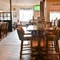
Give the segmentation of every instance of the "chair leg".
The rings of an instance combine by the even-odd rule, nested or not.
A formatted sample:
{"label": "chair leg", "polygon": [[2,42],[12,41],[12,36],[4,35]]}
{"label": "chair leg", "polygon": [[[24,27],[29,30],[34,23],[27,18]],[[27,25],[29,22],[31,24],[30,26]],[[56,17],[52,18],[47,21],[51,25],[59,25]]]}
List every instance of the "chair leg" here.
{"label": "chair leg", "polygon": [[[46,40],[46,54],[47,54],[47,60],[49,60],[50,58],[48,58],[50,54],[50,53],[47,52],[52,51],[53,52],[54,50],[50,50],[51,47],[52,49],[55,48],[56,53],[55,54],[51,53],[52,56],[55,55],[57,57],[57,60],[60,60],[60,51],[59,51],[59,45],[58,45],[58,41],[54,41],[54,45],[53,45],[50,47],[48,46],[50,44],[48,43],[50,41]],[[53,42],[53,41],[52,42]],[[52,43],[53,44],[53,43]],[[54,47],[53,47],[54,46]]]}
{"label": "chair leg", "polygon": [[23,45],[23,41],[21,41],[21,45],[20,56],[20,60],[22,60],[22,53]]}
{"label": "chair leg", "polygon": [[32,44],[33,38],[32,36],[31,45],[31,59],[32,57]]}
{"label": "chair leg", "polygon": [[59,53],[58,56],[59,56],[58,60],[60,60],[60,55],[59,46],[58,41],[56,41],[56,52],[58,52]]}
{"label": "chair leg", "polygon": [[57,40],[56,43],[56,51],[59,52],[59,45]]}
{"label": "chair leg", "polygon": [[59,60],[60,60],[60,50],[59,52]]}
{"label": "chair leg", "polygon": [[46,39],[46,50],[47,60],[48,60],[48,41]]}

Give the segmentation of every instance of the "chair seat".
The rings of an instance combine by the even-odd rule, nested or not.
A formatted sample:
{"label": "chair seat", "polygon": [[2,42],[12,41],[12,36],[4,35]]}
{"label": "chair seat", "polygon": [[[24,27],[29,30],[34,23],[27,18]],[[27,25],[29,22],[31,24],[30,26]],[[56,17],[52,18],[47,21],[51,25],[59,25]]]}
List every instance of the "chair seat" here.
{"label": "chair seat", "polygon": [[47,40],[53,40],[54,37],[55,39],[56,35],[47,35],[46,38],[47,36]]}
{"label": "chair seat", "polygon": [[30,33],[32,32],[26,31],[24,32],[26,33]]}
{"label": "chair seat", "polygon": [[24,35],[24,37],[32,37],[32,35]]}
{"label": "chair seat", "polygon": [[32,35],[24,35],[24,40],[31,40],[32,38],[31,39]]}
{"label": "chair seat", "polygon": [[50,32],[46,32],[48,33],[45,33],[45,35],[52,35],[54,33]]}
{"label": "chair seat", "polygon": [[31,35],[31,32],[25,32],[27,33],[23,33],[26,35]]}

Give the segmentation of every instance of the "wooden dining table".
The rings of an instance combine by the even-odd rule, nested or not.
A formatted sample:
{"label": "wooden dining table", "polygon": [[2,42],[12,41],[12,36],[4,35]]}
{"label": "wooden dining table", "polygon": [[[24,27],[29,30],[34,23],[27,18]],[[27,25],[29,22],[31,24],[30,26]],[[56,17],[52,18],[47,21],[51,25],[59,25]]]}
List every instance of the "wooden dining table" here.
{"label": "wooden dining table", "polygon": [[[49,32],[50,31],[54,31],[54,29],[52,28],[37,28],[36,24],[35,26],[33,25],[29,25],[26,30],[31,32],[32,36],[34,35],[35,34],[38,38],[38,46],[40,46],[41,37],[45,34],[43,33],[47,31]],[[33,37],[32,37],[32,38],[33,38]]]}
{"label": "wooden dining table", "polygon": [[33,35],[38,38],[38,46],[40,46],[40,39],[41,37],[39,36],[42,36],[44,30],[42,29],[37,29],[37,27],[33,25],[29,25],[27,28],[27,31],[30,31],[32,35],[32,39],[33,37]]}
{"label": "wooden dining table", "polygon": [[[37,26],[36,25],[34,26],[34,25],[29,25],[26,30],[31,32],[32,35],[32,40],[31,40],[31,43],[32,43],[33,38],[37,37],[37,42],[38,42],[38,44],[37,47],[34,48],[38,50],[36,52],[38,52],[38,56],[37,57],[38,57],[38,59],[41,59],[44,60],[44,56],[43,53],[40,52],[42,50],[42,52],[43,52],[44,46],[42,47],[41,44],[40,44],[43,39],[42,38],[44,38],[45,37],[45,32],[47,32],[48,31],[49,32],[49,31],[54,31],[54,29],[53,28],[37,28]],[[33,37],[33,35],[35,36]],[[45,49],[45,50],[47,50]],[[32,48],[33,49],[33,48]],[[46,53],[46,52],[45,53]],[[39,57],[38,56],[39,56]]]}
{"label": "wooden dining table", "polygon": [[[34,43],[32,42],[37,36],[37,39],[38,45],[33,47],[32,45],[30,46],[32,47],[32,51],[31,52],[34,53],[32,52],[33,50],[37,50],[34,52],[37,52],[37,55],[38,59],[44,59],[42,56],[43,54],[40,53],[40,52],[42,49],[40,45],[42,39],[41,38],[43,34],[44,29],[43,31],[43,29],[38,29],[37,26],[31,25],[30,24],[27,28],[27,31],[30,31],[32,35],[32,37],[31,44],[32,44]],[[33,55],[33,54],[32,53],[32,55]],[[39,57],[38,58],[38,56],[39,56]],[[36,57],[35,56],[35,58],[36,58]],[[43,58],[41,58],[41,57],[42,57]]]}

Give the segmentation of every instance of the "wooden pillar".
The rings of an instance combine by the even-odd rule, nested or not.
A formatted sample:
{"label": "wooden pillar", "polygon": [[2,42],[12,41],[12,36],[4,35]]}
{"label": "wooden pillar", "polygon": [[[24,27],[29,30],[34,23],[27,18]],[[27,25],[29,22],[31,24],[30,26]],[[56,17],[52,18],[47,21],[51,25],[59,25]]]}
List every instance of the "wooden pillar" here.
{"label": "wooden pillar", "polygon": [[40,17],[44,17],[44,2],[42,0],[40,3]]}

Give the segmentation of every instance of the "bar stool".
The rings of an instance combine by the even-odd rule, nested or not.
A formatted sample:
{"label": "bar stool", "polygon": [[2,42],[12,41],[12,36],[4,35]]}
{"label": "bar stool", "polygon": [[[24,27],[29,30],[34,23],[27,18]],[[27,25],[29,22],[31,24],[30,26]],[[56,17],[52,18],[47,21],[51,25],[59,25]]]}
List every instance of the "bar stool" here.
{"label": "bar stool", "polygon": [[[58,41],[60,37],[60,29],[59,28],[56,35],[48,35],[46,36],[46,54],[47,54],[47,60],[49,60],[49,59],[52,60],[52,59],[50,59],[50,58],[54,58],[49,56],[56,56],[57,59],[60,60],[60,52],[59,52],[59,45],[58,45]],[[50,58],[49,57],[50,57]],[[54,59],[53,59],[54,60]]]}
{"label": "bar stool", "polygon": [[[24,41],[31,41],[31,35],[24,36],[24,33],[23,35],[20,28],[17,28],[17,30],[18,36],[21,41],[21,45],[20,56],[20,60],[22,60],[22,55],[27,55],[31,53],[21,53],[24,51],[30,50],[28,49],[32,47],[27,47],[26,44],[24,44]],[[25,45],[26,47],[24,47]]]}
{"label": "bar stool", "polygon": [[1,28],[1,36],[4,37],[6,28],[6,24],[4,23],[2,23]]}
{"label": "bar stool", "polygon": [[7,37],[8,29],[8,25],[10,24],[6,23],[5,33]]}

